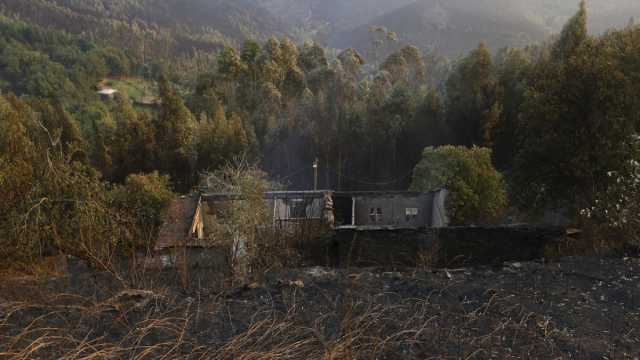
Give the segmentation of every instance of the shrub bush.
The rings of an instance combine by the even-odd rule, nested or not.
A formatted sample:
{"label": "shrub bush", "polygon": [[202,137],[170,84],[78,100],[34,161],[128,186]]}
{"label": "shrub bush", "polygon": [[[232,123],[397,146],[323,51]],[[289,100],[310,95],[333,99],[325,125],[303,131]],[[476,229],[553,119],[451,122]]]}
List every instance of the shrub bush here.
{"label": "shrub bush", "polygon": [[476,147],[468,148],[460,146],[443,146],[438,148],[428,147],[423,151],[422,160],[415,166],[411,188],[415,191],[431,191],[446,187],[450,192],[446,206],[452,225],[481,224],[489,224],[499,222],[504,215],[507,207],[507,197],[506,186],[502,176],[491,163],[491,149]]}
{"label": "shrub bush", "polygon": [[170,189],[170,181],[168,176],[163,176],[156,172],[148,174],[134,174],[127,177],[124,185],[115,186],[110,193],[114,208],[127,215],[134,223],[132,238],[128,241],[122,239],[120,245],[124,250],[147,249],[153,247],[165,211],[175,195]]}

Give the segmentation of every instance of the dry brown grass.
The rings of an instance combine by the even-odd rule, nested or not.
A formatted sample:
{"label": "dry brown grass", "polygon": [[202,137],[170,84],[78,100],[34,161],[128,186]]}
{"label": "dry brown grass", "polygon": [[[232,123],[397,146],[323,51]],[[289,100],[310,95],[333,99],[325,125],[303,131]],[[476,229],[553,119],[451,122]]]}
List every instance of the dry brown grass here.
{"label": "dry brown grass", "polygon": [[[517,305],[510,304],[509,298],[497,292],[487,291],[487,301],[456,312],[446,311],[428,298],[398,301],[397,305],[384,304],[375,300],[351,299],[343,304],[337,304],[333,311],[310,322],[305,320],[304,311],[299,305],[293,304],[283,313],[275,310],[258,312],[251,315],[249,324],[242,330],[237,330],[220,344],[204,344],[197,334],[197,317],[213,315],[197,309],[205,304],[192,303],[166,308],[159,312],[149,311],[133,324],[127,313],[137,309],[117,308],[98,303],[87,305],[40,305],[21,303],[4,303],[0,311],[3,315],[0,325],[0,358],[16,360],[37,359],[124,359],[234,359],[247,360],[314,359],[330,360],[347,359],[404,359],[439,358],[480,359],[494,356],[497,348],[504,357],[506,348],[519,349],[520,353],[513,353],[510,358],[525,358],[546,353],[560,353],[553,343],[566,335],[548,319],[541,318]],[[72,319],[111,319],[125,330],[117,339],[101,333],[95,328],[82,331]],[[39,313],[22,328],[16,323],[16,319],[31,313]],[[212,309],[219,314],[229,311],[223,303],[215,303]],[[86,299],[75,298],[78,303],[85,303]]]}
{"label": "dry brown grass", "polygon": [[[565,280],[556,280],[557,270],[551,270],[542,278],[523,278],[508,272],[485,279],[483,274],[473,280],[465,280],[465,274],[414,270],[408,273],[328,270],[302,271],[283,274],[269,283],[206,295],[202,292],[184,293],[177,289],[156,287],[145,291],[125,291],[116,279],[110,287],[103,281],[97,281],[90,290],[78,289],[68,292],[34,286],[34,295],[26,294],[20,299],[6,291],[0,291],[0,359],[199,359],[232,360],[316,359],[322,360],[363,359],[524,359],[591,358],[630,359],[640,356],[640,337],[635,333],[640,326],[640,316],[636,308],[609,303],[608,322],[598,315],[604,304],[592,302],[601,297],[597,293],[570,316],[558,318],[578,304],[569,302],[557,309],[553,303],[575,294],[580,298],[597,280],[581,276],[580,290],[571,290]],[[498,280],[509,273],[515,282],[510,289]],[[581,329],[592,325],[589,321],[600,322],[587,332]],[[583,311],[593,311],[592,316],[578,317]]]}

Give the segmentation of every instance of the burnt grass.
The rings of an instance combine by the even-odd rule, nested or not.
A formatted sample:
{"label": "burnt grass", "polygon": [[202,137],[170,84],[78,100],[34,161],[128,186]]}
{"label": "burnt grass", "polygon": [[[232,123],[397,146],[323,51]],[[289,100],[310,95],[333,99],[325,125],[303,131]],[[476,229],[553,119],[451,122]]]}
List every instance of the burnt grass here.
{"label": "burnt grass", "polygon": [[6,279],[0,283],[0,358],[15,359],[439,359],[640,359],[640,258],[564,258],[548,264],[537,262],[507,263],[499,267],[479,267],[449,270],[368,268],[356,269],[305,268],[266,275],[262,282],[220,291],[209,289],[201,283],[199,288],[186,291],[174,286],[137,282],[138,291],[127,291],[125,283],[108,274],[86,269],[68,276],[44,280]]}

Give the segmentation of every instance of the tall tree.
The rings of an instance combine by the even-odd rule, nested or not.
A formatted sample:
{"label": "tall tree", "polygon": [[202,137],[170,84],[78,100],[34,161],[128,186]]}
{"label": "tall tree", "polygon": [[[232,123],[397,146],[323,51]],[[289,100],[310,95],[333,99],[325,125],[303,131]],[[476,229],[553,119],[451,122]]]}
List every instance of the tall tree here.
{"label": "tall tree", "polygon": [[456,143],[469,146],[474,145],[482,145],[486,143],[486,132],[487,124],[494,122],[501,112],[501,104],[499,100],[499,91],[493,73],[493,62],[491,54],[485,44],[481,43],[478,48],[473,51],[465,58],[461,60],[447,81],[446,88],[447,98],[446,102],[447,112],[447,119],[453,132],[452,135]]}
{"label": "tall tree", "polygon": [[502,107],[502,111],[494,122],[486,124],[486,135],[487,145],[491,145],[493,152],[494,162],[500,170],[508,170],[512,168],[517,145],[517,130],[520,125],[520,115],[522,111],[522,105],[527,97],[527,89],[529,85],[532,63],[530,56],[525,49],[504,49],[498,53],[495,69],[497,85],[500,91]]}
{"label": "tall tree", "polygon": [[162,170],[171,176],[178,190],[183,191],[188,190],[194,180],[193,167],[195,159],[193,148],[194,122],[192,114],[185,105],[182,99],[171,86],[164,75],[159,80],[159,91],[161,102],[160,111],[156,119],[156,137],[158,148],[160,166]]}
{"label": "tall tree", "polygon": [[352,81],[357,81],[361,78],[362,67],[365,63],[365,62],[361,55],[354,48],[350,48],[345,50],[338,55],[338,58],[344,70],[348,76],[350,76]]}
{"label": "tall tree", "polygon": [[[607,189],[612,179],[606,174],[624,170],[632,159],[634,138],[638,132],[639,119],[637,98],[634,94],[637,87],[637,65],[628,68],[625,60],[639,46],[638,37],[630,43],[623,44],[616,41],[616,36],[596,39],[583,36],[582,20],[575,20],[585,18],[584,3],[565,29],[573,29],[578,36],[567,30],[552,49],[564,49],[560,58],[555,52],[550,58],[543,58],[534,66],[531,84],[523,108],[519,147],[514,174],[520,200],[530,207],[537,206],[561,205],[573,210],[591,206],[600,193]],[[571,46],[567,46],[567,39],[571,39]]]}
{"label": "tall tree", "polygon": [[146,173],[158,168],[157,153],[154,125],[150,116],[145,113],[137,113],[133,108],[127,99],[119,99],[113,112],[115,120],[116,126],[113,149],[112,149],[114,165],[114,179],[118,182],[123,182],[129,174]]}
{"label": "tall tree", "polygon": [[328,63],[327,57],[324,48],[323,48],[315,42],[308,41],[304,43],[300,56],[300,60],[299,62],[302,69],[305,73],[309,73],[314,70],[319,68],[326,67]]}
{"label": "tall tree", "polygon": [[581,0],[579,4],[579,10],[564,26],[559,38],[552,47],[552,55],[554,59],[560,61],[565,60],[576,54],[579,48],[588,38],[587,23],[587,13],[585,0]]}
{"label": "tall tree", "polygon": [[259,43],[253,40],[247,40],[244,44],[242,48],[240,57],[244,66],[244,70],[242,78],[239,85],[239,93],[238,95],[240,104],[249,112],[253,112],[257,108],[259,101],[259,94],[260,84],[262,80],[261,70],[259,61],[262,51]]}
{"label": "tall tree", "polygon": [[387,59],[381,66],[383,70],[387,71],[391,74],[393,84],[400,83],[417,91],[421,86],[425,84],[427,75],[426,70],[426,66],[422,57],[420,50],[414,46],[409,45],[390,55]]}

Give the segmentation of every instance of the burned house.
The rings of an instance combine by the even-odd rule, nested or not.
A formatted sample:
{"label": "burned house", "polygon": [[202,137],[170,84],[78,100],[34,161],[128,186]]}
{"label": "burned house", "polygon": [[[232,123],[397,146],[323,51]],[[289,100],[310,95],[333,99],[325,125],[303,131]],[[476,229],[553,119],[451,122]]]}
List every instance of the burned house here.
{"label": "burned house", "polygon": [[[407,229],[421,229],[447,226],[448,221],[444,209],[444,203],[447,194],[446,190],[425,193],[415,192],[344,192],[322,190],[318,191],[277,191],[264,193],[264,201],[275,233],[286,238],[289,245],[298,248],[303,253],[313,253],[319,245],[317,239],[331,229],[338,231],[363,230],[370,231],[389,231]],[[230,250],[221,246],[215,246],[215,229],[218,219],[223,218],[235,203],[244,200],[239,194],[198,194],[177,199],[171,203],[160,231],[152,256],[145,261],[147,268],[165,269],[170,268],[187,269],[228,269],[230,253],[241,255],[246,244],[240,235],[233,239],[234,249]]]}
{"label": "burned house", "polygon": [[447,191],[443,190],[426,193],[398,191],[376,192],[333,192],[335,227],[363,227],[374,228],[378,227],[391,228],[414,228],[445,227],[448,223],[444,207]]}
{"label": "burned house", "polygon": [[[297,245],[301,245],[320,234],[330,226],[332,213],[330,209],[331,197],[329,191],[275,191],[264,193],[264,202],[268,217],[267,223],[274,228],[276,234],[296,240]],[[208,217],[205,221],[205,228],[209,223],[214,224],[216,219],[222,219],[233,204],[244,200],[241,195],[224,193],[202,194],[203,203]],[[234,239],[234,243],[239,245],[242,252],[243,239]]]}
{"label": "burned house", "polygon": [[[341,192],[328,190],[308,191],[278,191],[265,193],[264,198],[268,208],[272,213],[273,225],[278,228],[289,228],[298,224],[325,224],[334,228],[347,227],[425,228],[447,226],[448,222],[444,205],[447,194],[446,189],[427,193],[400,191],[370,192]],[[203,198],[205,202],[217,208],[224,208],[224,204],[239,199],[237,195],[229,194],[204,194]]]}
{"label": "burned house", "polygon": [[268,209],[272,209],[272,218],[273,224],[276,229],[287,230],[306,228],[316,228],[323,225],[331,225],[331,214],[332,200],[330,191],[281,191],[279,192],[269,192],[265,194],[265,199]]}
{"label": "burned house", "polygon": [[[443,190],[428,193],[388,191],[381,192],[299,191],[280,191],[264,193],[263,198],[269,221],[263,222],[260,228],[268,230],[267,236],[276,236],[282,245],[295,250],[304,262],[326,266],[414,266],[418,264],[448,264],[455,259],[469,263],[489,263],[496,261],[532,259],[542,256],[548,247],[559,243],[565,236],[565,228],[556,227],[507,226],[479,227],[449,227],[445,207],[447,191]],[[214,245],[217,241],[215,227],[220,225],[217,221],[232,212],[233,206],[246,199],[236,194],[198,194],[173,201],[171,205],[154,250],[154,256],[146,262],[159,269],[177,269],[179,274],[189,274],[190,279],[198,278],[208,282],[224,281],[226,276],[242,269],[243,250],[248,245],[241,234],[227,233],[220,243],[226,243],[227,247]],[[234,244],[230,250],[228,239]],[[517,251],[513,251],[513,244],[517,244]]]}
{"label": "burned house", "polygon": [[[146,259],[146,267],[160,269],[178,267],[182,265],[189,267],[198,267],[217,266],[220,261],[218,251],[206,241],[205,230],[205,208],[200,195],[192,195],[182,197],[171,202],[165,216],[164,222],[159,232],[158,237],[151,256]],[[187,261],[183,265],[183,259]]]}

